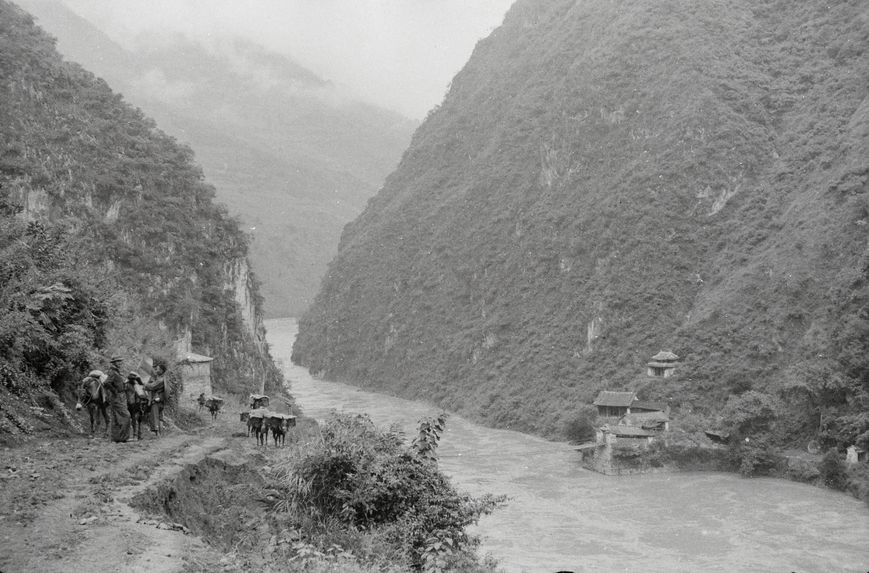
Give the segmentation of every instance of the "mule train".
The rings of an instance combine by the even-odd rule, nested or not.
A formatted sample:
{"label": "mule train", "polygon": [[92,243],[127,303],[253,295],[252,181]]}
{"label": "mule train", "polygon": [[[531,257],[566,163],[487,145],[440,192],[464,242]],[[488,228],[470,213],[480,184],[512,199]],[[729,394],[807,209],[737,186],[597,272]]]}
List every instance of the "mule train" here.
{"label": "mule train", "polygon": [[296,417],[292,415],[268,411],[269,400],[268,396],[253,394],[250,398],[250,411],[240,413],[240,419],[247,424],[247,436],[255,436],[258,445],[266,446],[268,442],[268,435],[270,431],[276,447],[285,443],[287,431],[296,425]]}
{"label": "mule train", "polygon": [[[125,397],[132,432],[138,440],[142,440],[141,431],[143,421],[147,423],[154,434],[159,435],[163,427],[162,412],[158,405],[160,399],[150,395],[146,391],[141,377],[135,372],[130,372],[124,383],[123,393]],[[76,410],[87,409],[90,420],[90,431],[93,436],[99,426],[100,419],[104,420],[104,433],[108,433],[110,425],[110,391],[106,383],[108,375],[99,370],[93,370],[80,383],[77,390],[77,397]]]}

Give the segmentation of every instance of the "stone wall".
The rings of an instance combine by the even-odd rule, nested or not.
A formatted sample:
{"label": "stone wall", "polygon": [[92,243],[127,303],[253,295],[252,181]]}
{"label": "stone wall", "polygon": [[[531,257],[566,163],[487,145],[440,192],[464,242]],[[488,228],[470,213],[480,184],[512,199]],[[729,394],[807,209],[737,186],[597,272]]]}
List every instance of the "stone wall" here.
{"label": "stone wall", "polygon": [[213,391],[212,386],[210,362],[204,362],[200,363],[181,363],[180,370],[183,383],[183,393],[180,399],[180,406],[190,408],[195,406],[195,402],[201,393],[208,397],[212,395]]}

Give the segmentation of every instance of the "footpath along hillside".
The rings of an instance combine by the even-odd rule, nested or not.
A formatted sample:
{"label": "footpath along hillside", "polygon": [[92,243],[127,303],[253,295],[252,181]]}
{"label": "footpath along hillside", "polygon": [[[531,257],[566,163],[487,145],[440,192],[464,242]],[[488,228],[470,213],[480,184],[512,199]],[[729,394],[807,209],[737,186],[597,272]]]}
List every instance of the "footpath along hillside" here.
{"label": "footpath along hillside", "polygon": [[275,447],[258,448],[253,438],[247,438],[238,414],[244,406],[228,405],[213,424],[207,411],[200,414],[202,425],[188,431],[174,427],[157,439],[145,429],[142,440],[116,444],[101,436],[94,438],[86,435],[65,439],[35,439],[20,447],[3,449],[0,458],[0,572],[27,571],[56,572],[83,571],[104,572],[240,571],[256,564],[248,557],[232,551],[232,546],[243,547],[245,541],[238,539],[239,529],[268,544],[267,525],[257,517],[265,512],[269,500],[263,492],[266,484],[259,471],[279,454]]}

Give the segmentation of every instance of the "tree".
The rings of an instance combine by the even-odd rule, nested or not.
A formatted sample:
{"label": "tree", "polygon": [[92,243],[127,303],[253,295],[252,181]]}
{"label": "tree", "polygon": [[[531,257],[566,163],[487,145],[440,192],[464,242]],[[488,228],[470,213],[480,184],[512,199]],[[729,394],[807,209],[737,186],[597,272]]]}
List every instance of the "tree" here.
{"label": "tree", "polygon": [[740,439],[769,432],[776,418],[779,405],[773,397],[757,391],[749,391],[737,396],[730,396],[722,412],[723,424],[733,437]]}
{"label": "tree", "polygon": [[595,424],[597,416],[597,412],[595,406],[585,405],[572,417],[564,424],[563,432],[566,439],[572,443],[580,443],[593,440],[595,436]]}
{"label": "tree", "polygon": [[836,449],[830,449],[824,455],[818,467],[821,481],[828,487],[839,490],[844,490],[847,484],[846,466],[842,457]]}
{"label": "tree", "polygon": [[411,445],[416,451],[418,456],[426,460],[437,461],[437,449],[441,435],[445,427],[447,413],[442,413],[436,418],[425,418],[419,422],[418,434]]}
{"label": "tree", "polygon": [[456,570],[449,563],[473,558],[472,550],[479,542],[464,529],[501,504],[505,498],[488,495],[476,498],[457,492],[449,480],[438,468],[435,453],[446,416],[421,420],[417,437],[410,446],[404,445],[400,434],[394,430],[382,431],[365,415],[336,415],[323,425],[321,440],[300,457],[288,459],[285,469],[286,498],[277,508],[298,519],[298,525],[312,539],[342,530],[375,531],[400,548],[404,565],[409,569],[431,571]]}

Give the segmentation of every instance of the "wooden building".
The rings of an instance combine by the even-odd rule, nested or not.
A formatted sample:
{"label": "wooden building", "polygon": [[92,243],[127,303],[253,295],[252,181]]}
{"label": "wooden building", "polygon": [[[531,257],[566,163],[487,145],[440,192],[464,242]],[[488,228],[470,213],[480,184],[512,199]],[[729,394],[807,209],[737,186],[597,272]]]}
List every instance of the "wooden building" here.
{"label": "wooden building", "polygon": [[647,363],[647,375],[651,377],[662,377],[666,378],[672,376],[675,372],[676,367],[679,365],[678,361],[679,357],[675,354],[671,352],[662,350],[652,357],[650,362]]}
{"label": "wooden building", "polygon": [[626,415],[630,414],[656,412],[662,412],[669,415],[669,407],[666,403],[638,400],[635,392],[625,391],[601,391],[593,403],[597,408],[599,417],[610,418],[621,418]]}
{"label": "wooden building", "polygon": [[601,391],[594,402],[602,425],[597,429],[595,442],[578,446],[577,450],[581,452],[583,467],[609,475],[643,472],[650,469],[643,453],[657,440],[666,440],[666,435],[669,430],[669,408],[667,404],[637,400],[635,392],[625,391]]}
{"label": "wooden building", "polygon": [[189,352],[183,355],[179,362],[181,379],[183,384],[183,394],[181,398],[181,406],[186,407],[192,407],[192,402],[193,404],[202,393],[207,399],[213,395],[211,372],[211,364],[214,358]]}
{"label": "wooden building", "polygon": [[581,453],[583,466],[594,471],[608,475],[619,475],[645,472],[649,470],[642,461],[642,455],[661,436],[661,432],[638,427],[619,424],[613,425],[602,425],[597,431],[596,440],[593,448],[589,445],[578,448]]}
{"label": "wooden building", "polygon": [[597,444],[615,445],[633,448],[644,448],[651,444],[657,435],[655,431],[644,429],[639,427],[617,424],[619,425],[605,425],[600,427],[597,431]]}
{"label": "wooden building", "polygon": [[636,401],[636,392],[605,391],[601,391],[596,399],[592,404],[597,407],[599,417],[609,418],[620,418],[630,412],[631,404]]}
{"label": "wooden building", "polygon": [[639,412],[628,413],[619,420],[619,425],[640,428],[651,432],[658,433],[669,431],[669,418],[668,414],[662,411],[655,411]]}
{"label": "wooden building", "polygon": [[630,404],[630,413],[634,414],[648,412],[662,412],[668,415],[670,412],[670,407],[666,403],[658,402],[636,400]]}

